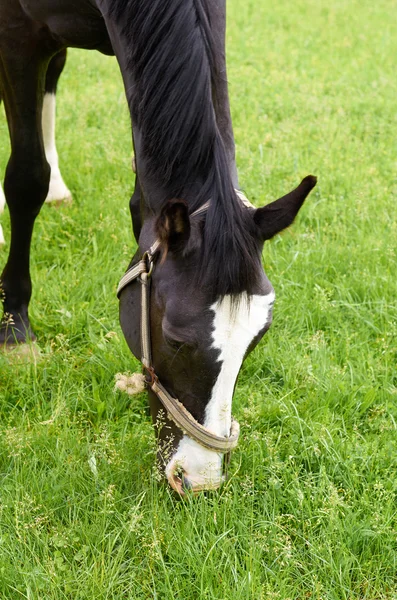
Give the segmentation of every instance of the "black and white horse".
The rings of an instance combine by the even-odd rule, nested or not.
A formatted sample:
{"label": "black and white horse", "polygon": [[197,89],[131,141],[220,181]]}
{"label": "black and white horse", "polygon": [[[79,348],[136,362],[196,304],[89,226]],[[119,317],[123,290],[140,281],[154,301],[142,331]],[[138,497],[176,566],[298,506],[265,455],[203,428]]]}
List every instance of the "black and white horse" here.
{"label": "black and white horse", "polygon": [[[151,276],[150,313],[149,323],[152,357],[147,372],[181,403],[193,419],[221,439],[230,435],[232,395],[242,362],[270,326],[274,291],[261,266],[262,243],[291,224],[316,179],[309,175],[293,192],[259,210],[244,205],[236,193],[238,186],[226,77],[225,54],[225,0],[31,0],[0,0],[0,87],[7,114],[12,148],[4,188],[11,219],[11,248],[0,280],[4,313],[0,331],[0,344],[9,345],[35,339],[27,315],[32,286],[29,271],[30,245],[34,222],[48,194],[52,168],[42,116],[46,111],[46,77],[53,64],[64,59],[66,47],[93,49],[116,56],[121,70],[131,116],[137,172],[135,190],[130,203],[134,231],[139,247],[131,264],[136,265],[158,239],[156,267]],[[222,480],[222,455],[168,423],[161,434],[173,443],[165,467],[169,483],[181,493],[183,486],[194,490],[217,487]],[[134,355],[142,358],[142,287],[132,281],[120,293],[120,315],[122,330]],[[157,395],[149,391],[152,413],[155,420],[161,407]],[[196,213],[205,204],[207,211]]]}

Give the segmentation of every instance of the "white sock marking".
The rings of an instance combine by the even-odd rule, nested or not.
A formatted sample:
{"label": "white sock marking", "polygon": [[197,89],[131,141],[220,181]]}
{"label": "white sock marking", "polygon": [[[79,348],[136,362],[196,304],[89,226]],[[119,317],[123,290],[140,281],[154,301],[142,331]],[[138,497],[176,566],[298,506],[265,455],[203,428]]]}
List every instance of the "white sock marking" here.
{"label": "white sock marking", "polygon": [[71,199],[71,193],[64,182],[60,170],[55,138],[56,108],[56,98],[55,94],[46,93],[44,97],[42,115],[43,138],[44,142],[46,157],[51,169],[51,177],[49,189],[46,202],[58,201]]}
{"label": "white sock marking", "polygon": [[[250,344],[269,321],[275,297],[274,290],[268,294],[251,296],[249,302],[246,294],[242,295],[238,308],[233,310],[231,297],[227,296],[210,307],[214,314],[213,348],[220,351],[219,359],[222,363],[221,369],[212,391],[211,397],[206,408],[204,426],[214,433],[220,436],[228,436],[230,432],[232,400],[235,383],[245,354]],[[222,480],[222,455],[204,448],[185,434],[166,469],[169,480],[177,467],[183,469],[186,477],[196,489],[202,488],[218,487]]]}

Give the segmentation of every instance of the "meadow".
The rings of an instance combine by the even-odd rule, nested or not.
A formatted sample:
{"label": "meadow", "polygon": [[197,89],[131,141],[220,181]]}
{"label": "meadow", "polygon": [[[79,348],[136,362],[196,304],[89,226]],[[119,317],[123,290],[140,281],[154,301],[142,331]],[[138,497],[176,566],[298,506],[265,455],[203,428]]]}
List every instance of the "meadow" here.
{"label": "meadow", "polygon": [[[228,0],[228,73],[241,187],[258,207],[286,193],[310,172],[318,176],[318,184],[290,230],[265,244],[263,263],[276,292],[273,326],[242,368],[232,409],[242,428],[241,441],[231,460],[228,482],[217,492],[179,500],[159,478],[155,466],[156,443],[144,394],[130,398],[114,391],[114,374],[138,369],[119,328],[116,286],[135,249],[127,203],[133,187],[129,117],[116,61],[96,53],[72,50],[58,93],[58,144],[62,173],[75,198],[71,207],[44,206],[36,224],[32,253],[33,295],[30,314],[39,342],[42,360],[28,364],[0,354],[0,598],[7,600],[131,600],[135,599],[276,600],[397,600],[397,268],[396,264],[397,104],[395,1],[356,0],[273,2],[266,0]],[[9,151],[5,119],[0,115],[0,171],[3,175]],[[9,243],[8,213],[1,220]],[[0,248],[0,264],[5,263],[8,246]]]}

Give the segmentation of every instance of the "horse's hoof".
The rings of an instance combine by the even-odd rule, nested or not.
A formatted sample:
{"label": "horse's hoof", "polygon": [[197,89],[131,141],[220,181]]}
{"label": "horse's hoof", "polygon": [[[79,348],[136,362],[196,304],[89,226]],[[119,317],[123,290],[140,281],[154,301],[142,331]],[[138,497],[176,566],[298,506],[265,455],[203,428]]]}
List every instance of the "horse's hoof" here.
{"label": "horse's hoof", "polygon": [[23,363],[32,362],[37,363],[42,357],[39,347],[36,342],[29,342],[31,343],[11,344],[3,344],[0,348],[6,358],[9,362],[16,363]]}
{"label": "horse's hoof", "polygon": [[20,315],[14,316],[8,313],[4,313],[3,319],[0,323],[0,348],[14,347],[23,344],[28,344],[37,340],[31,328],[29,321],[26,322]]}

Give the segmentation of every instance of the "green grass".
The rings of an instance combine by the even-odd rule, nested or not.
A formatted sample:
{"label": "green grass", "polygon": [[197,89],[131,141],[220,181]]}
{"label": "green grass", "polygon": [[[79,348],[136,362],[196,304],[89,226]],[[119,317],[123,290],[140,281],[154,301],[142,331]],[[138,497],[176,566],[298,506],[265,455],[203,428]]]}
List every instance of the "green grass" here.
{"label": "green grass", "polygon": [[[319,183],[290,231],[265,245],[264,264],[277,293],[273,327],[243,367],[232,410],[242,425],[242,441],[232,457],[229,482],[218,492],[179,502],[155,476],[155,441],[143,395],[130,399],[113,392],[115,372],[137,369],[119,328],[115,287],[134,249],[128,207],[132,187],[129,121],[121,81],[114,60],[92,53],[72,50],[59,92],[58,146],[63,174],[74,195],[73,207],[44,207],[37,222],[32,252],[34,291],[30,313],[44,358],[37,366],[12,363],[0,356],[0,599],[18,600],[233,599],[397,600],[397,279],[396,275],[397,105],[395,1],[381,0],[376,3],[355,0],[278,2],[229,0],[228,43],[229,79],[241,184],[257,206],[281,196],[309,172],[318,175]],[[8,151],[5,119],[0,119],[0,171],[5,167]],[[1,219],[9,241],[8,213]],[[7,248],[0,250],[0,263],[5,263]]]}

